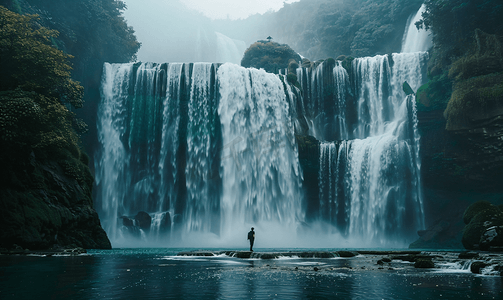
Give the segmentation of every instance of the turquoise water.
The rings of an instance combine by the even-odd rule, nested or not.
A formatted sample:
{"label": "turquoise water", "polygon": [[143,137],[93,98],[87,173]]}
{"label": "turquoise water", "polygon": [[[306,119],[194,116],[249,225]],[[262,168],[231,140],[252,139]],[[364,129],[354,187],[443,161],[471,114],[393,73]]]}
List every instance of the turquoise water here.
{"label": "turquoise water", "polygon": [[[0,256],[0,299],[503,299],[503,281],[501,276],[484,276],[472,274],[457,263],[448,263],[435,269],[414,269],[409,262],[394,261],[383,269],[379,269],[374,256],[368,255],[349,258],[323,259],[305,259],[289,258],[268,260],[254,259],[239,259],[225,256],[203,257],[176,257],[177,252],[198,249],[116,249],[105,251],[89,251],[87,255],[73,256]],[[272,251],[272,249],[256,249],[256,251]]]}

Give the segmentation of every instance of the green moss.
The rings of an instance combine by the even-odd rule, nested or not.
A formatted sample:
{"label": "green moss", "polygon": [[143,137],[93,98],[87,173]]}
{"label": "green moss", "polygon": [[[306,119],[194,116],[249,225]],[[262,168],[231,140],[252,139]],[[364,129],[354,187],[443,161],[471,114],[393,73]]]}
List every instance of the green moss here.
{"label": "green moss", "polygon": [[491,207],[483,210],[478,213],[470,220],[469,224],[465,227],[463,231],[462,242],[463,246],[467,249],[477,249],[482,235],[486,229],[492,226],[499,225],[503,225],[503,213],[495,206],[491,205]]}
{"label": "green moss", "polygon": [[301,60],[300,56],[287,45],[268,41],[258,41],[253,44],[246,50],[243,58],[240,64],[244,67],[253,67],[259,69],[261,68],[268,72],[274,73],[278,74],[280,69],[287,69],[291,61],[299,61]]}
{"label": "green moss", "polygon": [[447,124],[446,129],[453,130],[469,126],[473,119],[480,115],[490,114],[493,109],[501,105],[501,100],[503,96],[503,72],[475,77],[464,80],[458,81],[454,84],[454,89],[444,114],[447,120]]}
{"label": "green moss", "polygon": [[463,222],[468,225],[473,218],[473,217],[479,213],[487,209],[491,209],[495,206],[488,201],[484,200],[481,200],[474,203],[467,208],[464,213],[463,218]]}
{"label": "green moss", "polygon": [[423,85],[419,88],[416,93],[416,100],[418,111],[424,111],[443,110],[447,107],[452,91],[452,81],[448,77],[446,72],[441,74],[430,78],[429,82]]}

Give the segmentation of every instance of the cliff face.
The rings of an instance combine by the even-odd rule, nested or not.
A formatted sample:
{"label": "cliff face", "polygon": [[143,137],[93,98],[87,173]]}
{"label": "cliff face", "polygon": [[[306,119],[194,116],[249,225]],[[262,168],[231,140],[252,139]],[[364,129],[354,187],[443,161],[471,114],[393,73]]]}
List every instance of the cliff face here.
{"label": "cliff face", "polygon": [[428,229],[424,231],[415,247],[440,247],[451,245],[461,248],[461,232],[465,224],[461,222],[464,210],[472,203],[478,200],[488,200],[499,205],[503,200],[503,132],[503,66],[501,37],[484,33],[478,29],[474,31],[473,46],[469,46],[466,54],[453,62],[446,71],[439,70],[434,59],[430,62],[430,83],[418,90],[416,98],[420,109],[418,113],[419,128],[421,135],[422,176],[425,192]]}
{"label": "cliff face", "polygon": [[110,244],[94,210],[91,195],[94,180],[89,168],[89,158],[82,149],[78,133],[83,126],[82,121],[76,118],[72,110],[82,106],[82,85],[70,78],[71,67],[68,62],[71,57],[54,47],[51,39],[56,37],[57,33],[39,25],[37,17],[20,15],[0,6],[0,17],[2,24],[7,25],[0,28],[0,61],[5,62],[0,72],[0,185],[0,248],[15,249],[19,248],[40,249],[67,247],[100,248],[110,248]]}
{"label": "cliff face", "polygon": [[82,181],[68,176],[71,166],[67,164],[62,164],[52,160],[41,162],[32,151],[27,162],[22,162],[16,165],[11,163],[9,171],[2,170],[2,187],[0,191],[0,247],[10,249],[15,247],[15,245],[32,250],[65,247],[80,247],[90,249],[110,249],[111,245],[104,231],[101,227],[99,218],[92,205],[91,190],[93,179],[89,171],[81,173]]}

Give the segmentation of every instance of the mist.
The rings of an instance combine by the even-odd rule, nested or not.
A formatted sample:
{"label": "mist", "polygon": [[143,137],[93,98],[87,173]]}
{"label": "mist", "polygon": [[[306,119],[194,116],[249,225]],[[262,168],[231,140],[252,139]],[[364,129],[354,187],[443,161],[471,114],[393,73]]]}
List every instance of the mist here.
{"label": "mist", "polygon": [[190,9],[177,0],[168,1],[154,0],[126,0],[127,8],[124,14],[129,26],[133,27],[138,38],[142,45],[137,55],[138,61],[159,63],[170,62],[230,62],[239,64],[247,45],[244,41],[233,39],[215,30],[211,19],[199,12]]}

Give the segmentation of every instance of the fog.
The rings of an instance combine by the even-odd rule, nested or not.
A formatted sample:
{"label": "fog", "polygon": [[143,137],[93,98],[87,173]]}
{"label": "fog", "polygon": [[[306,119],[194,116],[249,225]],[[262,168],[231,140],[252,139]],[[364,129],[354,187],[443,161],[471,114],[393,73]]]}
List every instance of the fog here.
{"label": "fog", "polygon": [[[251,14],[258,13],[272,12],[281,8],[284,2],[289,3],[299,0],[258,0],[252,1],[238,0],[222,0],[212,1],[190,0],[126,0],[127,9],[124,14],[129,26],[133,27],[136,35],[142,46],[137,55],[139,61],[160,63],[167,62],[230,62],[239,64],[246,48],[259,37],[263,39],[267,37],[266,30],[259,20],[236,24],[238,28],[231,28],[233,22],[215,22],[214,20],[220,18],[238,19],[247,17]],[[255,30],[258,34],[252,34]]]}
{"label": "fog", "polygon": [[164,236],[156,238],[156,232],[144,233],[140,239],[127,235],[111,240],[114,248],[136,248],[139,244],[143,247],[200,248],[233,249],[249,249],[247,234],[251,227],[254,227],[256,237],[254,245],[254,249],[264,248],[269,249],[287,248],[296,249],[316,248],[323,249],[345,249],[368,248],[405,248],[413,241],[409,240],[385,240],[365,239],[359,236],[349,237],[342,236],[336,228],[326,222],[316,222],[309,224],[281,224],[277,222],[261,222],[257,224],[234,224],[230,227],[223,228],[220,236],[210,232],[193,232],[177,235],[174,231],[169,239]]}

